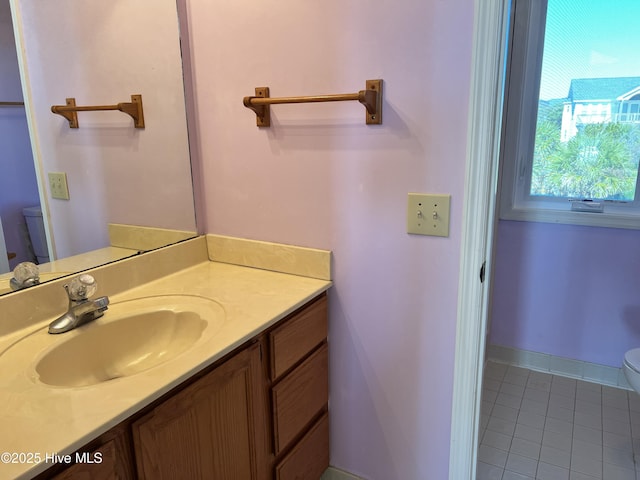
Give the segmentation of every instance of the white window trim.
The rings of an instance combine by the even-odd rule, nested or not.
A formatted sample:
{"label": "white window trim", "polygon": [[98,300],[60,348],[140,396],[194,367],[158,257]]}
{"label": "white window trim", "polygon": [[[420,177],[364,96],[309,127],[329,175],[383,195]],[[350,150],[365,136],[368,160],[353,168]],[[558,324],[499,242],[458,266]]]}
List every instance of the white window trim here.
{"label": "white window trim", "polygon": [[[515,5],[511,23],[512,35],[516,35],[516,47],[510,42],[512,60],[507,76],[507,88],[505,92],[505,108],[503,121],[508,130],[503,134],[499,202],[501,219],[523,221],[568,224],[615,228],[640,229],[640,189],[634,202],[604,202],[604,212],[599,213],[571,211],[571,203],[566,199],[557,199],[545,197],[535,198],[528,195],[535,138],[535,123],[537,118],[538,98],[547,2],[543,1],[520,2]],[[514,34],[513,25],[519,25]]]}

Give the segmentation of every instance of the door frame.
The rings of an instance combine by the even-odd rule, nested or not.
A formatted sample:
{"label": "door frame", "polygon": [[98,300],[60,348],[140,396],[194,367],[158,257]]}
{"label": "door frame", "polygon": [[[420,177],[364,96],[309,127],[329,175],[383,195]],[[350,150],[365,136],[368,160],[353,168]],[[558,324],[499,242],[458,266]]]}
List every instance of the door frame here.
{"label": "door frame", "polygon": [[[506,40],[510,0],[475,0],[471,84],[470,88],[464,208],[463,212],[460,274],[458,297],[450,447],[449,480],[475,479],[476,470],[482,382],[487,328],[494,228],[502,109],[502,96],[505,73]],[[485,282],[480,282],[480,268],[485,264]]]}
{"label": "door frame", "polygon": [[42,159],[39,137],[34,114],[32,84],[26,57],[24,42],[25,36],[23,26],[22,12],[18,0],[9,0],[12,19],[20,78],[23,95],[24,106],[29,134],[30,146],[33,158],[35,174],[39,197],[39,202],[42,212],[48,256],[51,261],[57,259],[53,228],[51,221],[49,201],[46,192],[47,178]]}

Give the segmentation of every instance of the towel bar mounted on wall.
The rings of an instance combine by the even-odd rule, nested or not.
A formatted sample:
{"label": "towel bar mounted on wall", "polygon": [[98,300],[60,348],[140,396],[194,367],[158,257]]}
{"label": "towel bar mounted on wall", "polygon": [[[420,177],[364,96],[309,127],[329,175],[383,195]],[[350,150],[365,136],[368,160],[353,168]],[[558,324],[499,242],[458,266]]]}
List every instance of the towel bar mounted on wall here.
{"label": "towel bar mounted on wall", "polygon": [[142,100],[141,95],[131,95],[131,102],[124,102],[113,105],[83,106],[76,106],[75,98],[66,98],[66,105],[55,105],[51,107],[51,111],[62,116],[69,121],[69,128],[78,128],[78,123],[77,112],[84,111],[103,111],[118,110],[129,115],[133,118],[135,128],[145,128]]}
{"label": "towel bar mounted on wall", "polygon": [[365,106],[366,110],[366,124],[382,124],[382,79],[366,80],[366,89],[352,94],[317,95],[313,96],[289,97],[271,98],[269,95],[269,87],[255,87],[255,96],[250,96],[244,97],[243,102],[244,106],[253,110],[256,114],[256,124],[260,127],[270,127],[270,105],[275,104],[307,103],[320,102],[347,101],[357,100]]}
{"label": "towel bar mounted on wall", "polygon": [[0,101],[0,107],[11,107],[24,106],[24,102],[12,101]]}

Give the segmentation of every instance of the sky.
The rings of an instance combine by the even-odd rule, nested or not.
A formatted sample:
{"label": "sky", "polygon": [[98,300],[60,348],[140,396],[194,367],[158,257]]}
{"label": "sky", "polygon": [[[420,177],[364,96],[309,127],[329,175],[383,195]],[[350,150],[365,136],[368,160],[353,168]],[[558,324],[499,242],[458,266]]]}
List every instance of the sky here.
{"label": "sky", "polygon": [[640,0],[548,0],[547,19],[540,91],[540,98],[544,100],[567,97],[571,78],[588,78],[640,76]]}

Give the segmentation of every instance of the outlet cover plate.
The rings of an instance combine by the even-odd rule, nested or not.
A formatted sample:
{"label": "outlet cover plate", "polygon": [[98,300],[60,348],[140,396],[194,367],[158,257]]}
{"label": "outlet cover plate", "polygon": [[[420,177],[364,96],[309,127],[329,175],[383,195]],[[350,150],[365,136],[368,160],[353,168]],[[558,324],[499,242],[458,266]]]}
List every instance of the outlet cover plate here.
{"label": "outlet cover plate", "polygon": [[70,200],[68,188],[66,173],[62,172],[49,172],[48,175],[51,197],[57,199]]}
{"label": "outlet cover plate", "polygon": [[432,194],[408,193],[407,216],[407,233],[414,234],[449,237],[450,200],[450,195],[446,194]]}

